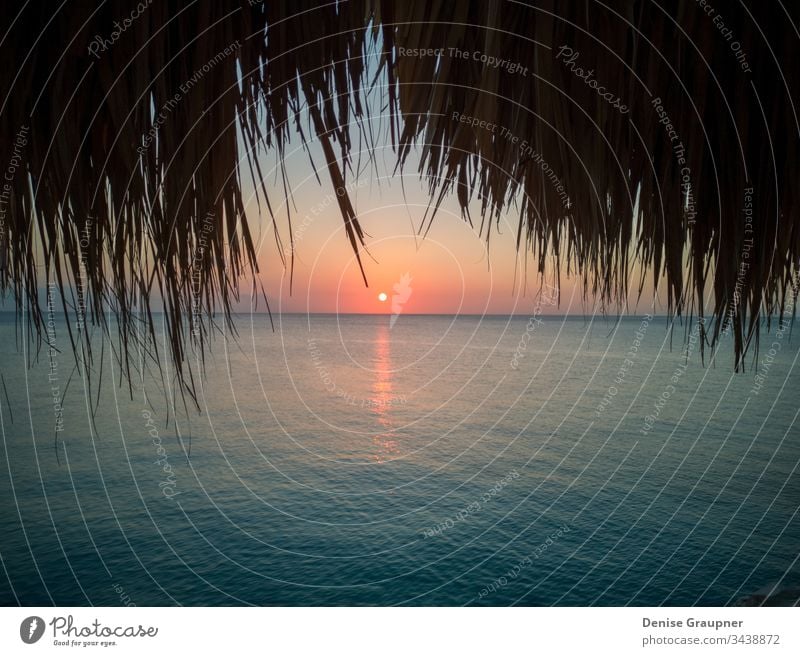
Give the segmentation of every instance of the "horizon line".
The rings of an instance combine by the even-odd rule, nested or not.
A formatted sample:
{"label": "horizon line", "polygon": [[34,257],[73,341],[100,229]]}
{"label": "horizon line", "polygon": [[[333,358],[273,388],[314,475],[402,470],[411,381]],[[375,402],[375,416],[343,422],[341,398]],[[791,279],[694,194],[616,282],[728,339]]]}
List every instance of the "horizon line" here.
{"label": "horizon line", "polygon": [[[258,315],[263,316],[363,316],[392,317],[392,312],[337,312],[315,311],[310,312],[290,311],[255,311],[251,312],[243,311],[233,311],[231,315],[236,316]],[[457,316],[470,317],[527,317],[534,316],[534,313],[526,312],[510,313],[506,312],[466,313],[459,312],[453,313],[418,313],[404,312],[400,316],[413,317],[453,317]],[[558,313],[540,313],[535,316],[545,317],[570,318],[591,318],[595,317],[610,318],[640,318],[648,316],[654,319],[662,317],[671,318],[670,314],[630,314],[576,313],[572,314]],[[0,309],[0,314],[7,315],[17,315],[17,310]],[[152,315],[163,315],[164,311],[152,311]],[[64,311],[60,309],[53,314],[64,315]]]}

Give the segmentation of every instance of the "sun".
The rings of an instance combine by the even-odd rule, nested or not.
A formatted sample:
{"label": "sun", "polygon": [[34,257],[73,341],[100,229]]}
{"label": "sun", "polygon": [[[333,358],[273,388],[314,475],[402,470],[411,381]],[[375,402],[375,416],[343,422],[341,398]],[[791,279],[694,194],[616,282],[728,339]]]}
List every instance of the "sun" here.
{"label": "sun", "polygon": [[380,292],[378,295],[378,300],[381,302],[385,302],[387,299],[388,298],[386,293],[384,292]]}

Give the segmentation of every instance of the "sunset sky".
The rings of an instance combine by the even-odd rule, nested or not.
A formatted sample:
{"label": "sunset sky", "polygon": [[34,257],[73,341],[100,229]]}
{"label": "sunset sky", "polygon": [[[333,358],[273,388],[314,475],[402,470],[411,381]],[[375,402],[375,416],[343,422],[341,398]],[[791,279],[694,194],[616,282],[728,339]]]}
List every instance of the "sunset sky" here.
{"label": "sunset sky", "polygon": [[[408,313],[529,314],[537,302],[539,280],[529,253],[526,272],[525,250],[518,252],[515,245],[518,216],[512,207],[503,217],[499,230],[494,225],[488,251],[485,237],[478,234],[479,223],[474,228],[461,218],[455,198],[447,197],[426,236],[417,235],[428,205],[426,186],[417,173],[415,155],[410,156],[403,176],[393,170],[395,158],[388,140],[372,166],[362,163],[363,174],[347,178],[352,200],[367,237],[368,253],[361,254],[369,286],[365,287],[340,214],[321,154],[312,144],[311,153],[319,172],[321,183],[315,177],[306,151],[298,147],[285,159],[294,202],[291,212],[295,238],[294,283],[290,296],[288,260],[289,247],[287,210],[275,160],[264,161],[270,199],[278,220],[288,267],[282,265],[268,214],[262,213],[258,256],[263,284],[273,311],[302,312],[389,313],[394,286],[406,272],[411,278],[412,292],[403,310]],[[579,282],[562,275],[560,308],[546,304],[540,307],[543,314],[592,314],[598,311],[592,299],[584,303]],[[652,285],[648,285],[638,310],[647,312],[651,301]],[[247,208],[252,221],[258,214],[258,205],[252,197]],[[480,213],[476,207],[472,219],[479,222]],[[382,292],[389,296],[383,303],[377,296]],[[635,304],[635,289],[628,298]],[[250,303],[239,305],[244,311]]]}
{"label": "sunset sky", "polygon": [[[391,147],[386,117],[376,112],[372,124],[376,149],[353,149],[353,170],[346,173],[347,188],[366,237],[366,251],[362,251],[362,260],[369,287],[365,285],[348,238],[323,156],[316,141],[304,147],[296,137],[283,162],[291,195],[288,211],[277,155],[273,152],[258,155],[282,242],[280,248],[276,243],[273,226],[264,201],[255,194],[246,161],[240,162],[246,209],[256,244],[261,278],[272,312],[305,313],[390,313],[395,285],[407,274],[411,292],[403,306],[404,314],[530,314],[536,309],[543,314],[587,315],[649,312],[653,298],[652,274],[648,276],[641,300],[637,302],[637,287],[629,289],[627,308],[617,306],[602,308],[591,295],[584,300],[581,281],[567,275],[562,262],[560,306],[540,302],[540,281],[531,252],[516,248],[518,213],[514,205],[505,210],[499,225],[493,223],[488,246],[485,233],[479,234],[481,211],[477,202],[471,210],[474,227],[462,218],[456,199],[451,195],[446,196],[427,234],[419,234],[428,209],[427,183],[418,174],[418,151],[411,151],[402,174],[395,169],[396,155]],[[251,312],[251,279],[240,282],[241,301],[233,305],[238,313]],[[295,247],[293,287],[290,294],[290,266],[289,213],[292,221]],[[556,281],[551,263],[545,280],[550,285]],[[0,309],[13,310],[11,303],[0,298]],[[663,302],[656,302],[655,313],[665,313]],[[637,286],[639,277],[637,268],[629,280]],[[267,311],[260,300],[255,311]]]}
{"label": "sunset sky", "polygon": [[[365,285],[345,231],[332,184],[324,167],[324,159],[315,142],[308,146],[321,179],[317,180],[307,151],[298,143],[285,159],[287,179],[292,191],[290,205],[295,244],[294,277],[291,294],[289,282],[290,248],[287,211],[281,176],[274,154],[261,155],[261,164],[282,242],[279,248],[264,201],[256,198],[247,171],[243,169],[246,209],[256,243],[261,282],[273,312],[306,313],[391,313],[393,287],[407,273],[411,292],[402,309],[405,314],[531,314],[536,307],[541,314],[594,315],[603,310],[591,295],[584,301],[581,282],[562,270],[560,307],[539,300],[540,282],[531,254],[515,247],[518,214],[513,206],[504,213],[499,226],[493,224],[489,246],[484,235],[479,235],[480,213],[477,203],[472,213],[474,228],[463,219],[454,196],[446,196],[427,234],[419,234],[429,204],[426,185],[417,172],[417,153],[411,152],[403,175],[393,169],[396,160],[387,135],[372,164],[359,163],[360,176],[349,172],[346,184],[366,237],[367,251],[362,251],[362,260],[369,287]],[[650,275],[638,305],[635,287],[628,292],[629,308],[608,307],[605,312],[641,314],[650,311],[653,295]],[[240,281],[241,301],[233,306],[239,313],[251,312],[250,279]],[[0,298],[0,309],[12,311],[12,304]],[[547,271],[547,284],[554,283],[553,266]],[[663,303],[656,303],[656,313],[664,313]],[[280,259],[281,250],[286,255],[286,267]],[[638,272],[630,278],[634,286],[638,280]],[[267,311],[261,301],[255,311]],[[386,301],[378,300],[381,293],[386,294]]]}

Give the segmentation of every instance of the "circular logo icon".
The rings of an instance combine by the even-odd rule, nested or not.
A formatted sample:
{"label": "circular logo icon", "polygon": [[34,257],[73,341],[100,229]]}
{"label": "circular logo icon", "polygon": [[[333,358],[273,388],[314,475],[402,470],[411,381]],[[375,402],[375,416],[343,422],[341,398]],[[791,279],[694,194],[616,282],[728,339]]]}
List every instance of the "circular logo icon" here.
{"label": "circular logo icon", "polygon": [[32,644],[38,641],[43,635],[45,628],[45,621],[40,617],[34,615],[23,620],[20,626],[20,636],[23,642],[27,644]]}

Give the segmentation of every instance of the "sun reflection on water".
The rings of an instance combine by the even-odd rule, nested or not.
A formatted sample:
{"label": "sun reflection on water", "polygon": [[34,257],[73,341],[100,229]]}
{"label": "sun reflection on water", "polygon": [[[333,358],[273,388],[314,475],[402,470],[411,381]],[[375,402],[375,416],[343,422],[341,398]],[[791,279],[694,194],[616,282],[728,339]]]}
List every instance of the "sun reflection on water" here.
{"label": "sun reflection on water", "polygon": [[379,432],[373,437],[373,441],[378,451],[373,457],[378,462],[382,463],[400,456],[400,451],[392,417],[393,391],[393,371],[391,357],[391,348],[390,331],[385,324],[377,327],[373,365],[374,378],[371,389],[372,393],[370,406],[379,426]]}

